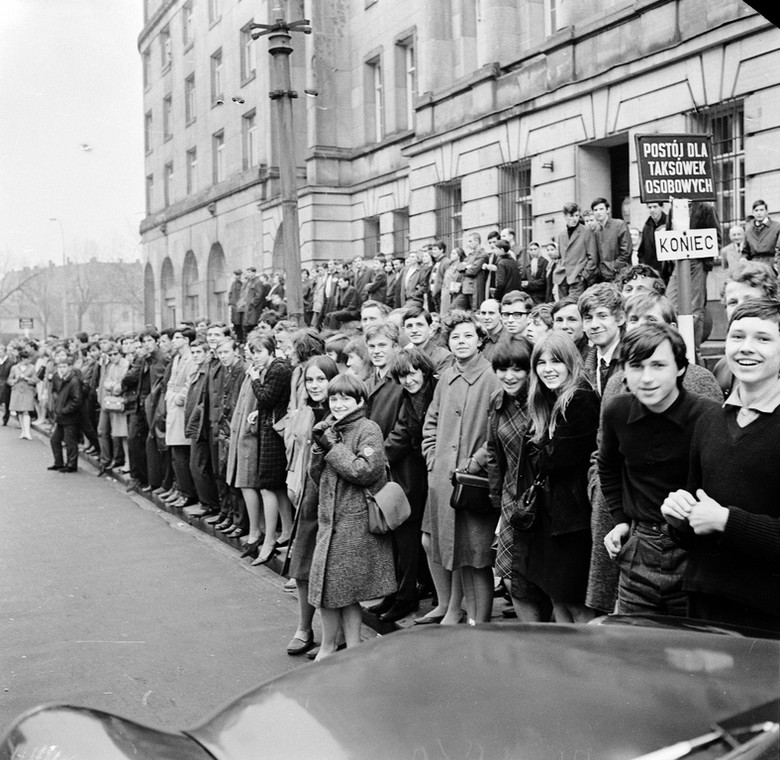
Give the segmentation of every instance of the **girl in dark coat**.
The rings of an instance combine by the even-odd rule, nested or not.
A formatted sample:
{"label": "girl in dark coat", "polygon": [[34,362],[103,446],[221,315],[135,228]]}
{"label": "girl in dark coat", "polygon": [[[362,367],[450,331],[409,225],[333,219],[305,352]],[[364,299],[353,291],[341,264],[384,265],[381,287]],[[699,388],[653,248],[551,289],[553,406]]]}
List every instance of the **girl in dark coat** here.
{"label": "girl in dark coat", "polygon": [[296,529],[290,552],[289,576],[296,581],[299,610],[299,617],[296,631],[287,648],[288,655],[302,654],[310,649],[314,643],[312,624],[315,611],[308,598],[309,576],[317,535],[318,505],[318,488],[308,473],[313,443],[312,428],[328,414],[327,398],[328,382],[339,373],[337,364],[329,356],[313,356],[302,368],[305,401],[289,414],[285,434],[288,441],[290,454],[287,481],[288,491],[296,507]]}
{"label": "girl in dark coat", "polygon": [[[254,417],[256,424],[258,443],[258,486],[262,498],[265,530],[264,541],[257,557],[251,564],[260,565],[267,563],[276,552],[278,546],[287,546],[292,528],[292,506],[287,495],[286,483],[287,463],[284,441],[276,426],[286,414],[291,392],[292,368],[285,359],[275,357],[276,341],[271,333],[260,333],[249,336],[248,345],[252,358],[252,363],[248,370],[257,407]],[[281,516],[282,535],[276,540],[276,524]]]}
{"label": "girl in dark coat", "polygon": [[329,416],[313,428],[314,445],[309,473],[319,488],[318,527],[316,546],[310,572],[309,602],[320,609],[323,628],[322,642],[317,661],[335,652],[339,630],[343,628],[348,649],[359,644],[362,613],[359,602],[388,595],[396,589],[390,534],[374,534],[369,531],[366,491],[377,493],[387,483],[383,436],[377,424],[365,418],[367,390],[364,383],[353,376],[344,374],[331,379],[328,390]]}
{"label": "girl in dark coat", "polygon": [[552,601],[556,622],[585,622],[594,616],[584,603],[591,551],[590,515],[591,509],[587,493],[587,478],[591,454],[595,450],[599,416],[599,398],[585,378],[580,353],[567,335],[554,332],[535,345],[532,353],[529,398],[530,429],[526,436],[519,493],[529,488],[536,473],[544,477],[543,493],[530,532],[520,531],[517,539],[527,545],[526,579],[543,591]]}

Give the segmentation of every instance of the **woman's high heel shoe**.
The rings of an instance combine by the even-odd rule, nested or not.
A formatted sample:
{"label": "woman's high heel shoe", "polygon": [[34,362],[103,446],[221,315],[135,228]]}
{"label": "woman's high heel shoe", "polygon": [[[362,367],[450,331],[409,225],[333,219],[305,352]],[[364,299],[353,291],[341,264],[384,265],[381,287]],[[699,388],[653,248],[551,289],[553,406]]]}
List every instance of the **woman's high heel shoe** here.
{"label": "woman's high heel shoe", "polygon": [[257,540],[246,545],[243,551],[240,556],[241,559],[248,557],[256,558],[259,548],[262,543],[263,539],[261,538]]}
{"label": "woman's high heel shoe", "polygon": [[264,558],[260,555],[250,564],[253,566],[258,566],[263,565],[269,562],[277,553],[277,546],[275,542],[273,547],[269,554]]}

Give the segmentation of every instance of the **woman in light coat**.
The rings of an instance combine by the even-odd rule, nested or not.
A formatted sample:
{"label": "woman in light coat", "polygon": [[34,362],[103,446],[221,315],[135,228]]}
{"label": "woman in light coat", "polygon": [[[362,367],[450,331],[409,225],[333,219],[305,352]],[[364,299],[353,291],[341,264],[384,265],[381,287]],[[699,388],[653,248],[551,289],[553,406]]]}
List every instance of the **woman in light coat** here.
{"label": "woman in light coat", "polygon": [[33,362],[32,364],[33,353],[31,349],[25,347],[20,352],[18,363],[11,367],[7,382],[11,389],[9,409],[17,415],[21,428],[20,439],[31,440],[31,412],[35,411],[35,391],[38,380]]}
{"label": "woman in light coat", "polygon": [[493,589],[491,546],[499,514],[479,514],[451,509],[450,502],[453,487],[451,479],[456,468],[478,473],[487,463],[487,422],[490,397],[501,386],[490,364],[478,351],[485,332],[470,313],[455,308],[443,320],[449,347],[455,358],[456,364],[442,372],[424,422],[422,447],[429,473],[429,491],[422,527],[423,539],[438,598],[438,605],[427,617],[435,619],[440,616],[442,624],[455,624],[460,621],[461,581],[469,618],[475,622],[489,622],[492,605]]}
{"label": "woman in light coat", "polygon": [[99,475],[120,464],[125,467],[129,467],[127,414],[125,409],[113,411],[104,407],[106,397],[118,399],[122,396],[122,381],[128,371],[129,363],[122,353],[118,343],[110,342],[104,347],[108,363],[103,366],[98,389],[98,399],[100,410],[98,425],[98,434],[101,453]]}

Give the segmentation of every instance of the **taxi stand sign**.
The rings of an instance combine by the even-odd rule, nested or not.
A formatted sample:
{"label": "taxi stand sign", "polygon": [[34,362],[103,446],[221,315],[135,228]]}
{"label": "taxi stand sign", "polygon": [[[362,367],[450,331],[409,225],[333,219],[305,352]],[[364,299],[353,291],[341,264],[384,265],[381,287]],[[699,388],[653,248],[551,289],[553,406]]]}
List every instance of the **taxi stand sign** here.
{"label": "taxi stand sign", "polygon": [[635,136],[637,162],[640,184],[640,199],[643,203],[658,202],[668,202],[670,197],[685,198],[691,201],[714,201],[716,197],[713,176],[712,151],[712,139],[710,134],[677,134],[648,134]]}
{"label": "taxi stand sign", "polygon": [[679,231],[655,231],[656,254],[659,261],[677,261],[698,258],[712,258],[718,255],[718,241],[716,229],[695,229]]}

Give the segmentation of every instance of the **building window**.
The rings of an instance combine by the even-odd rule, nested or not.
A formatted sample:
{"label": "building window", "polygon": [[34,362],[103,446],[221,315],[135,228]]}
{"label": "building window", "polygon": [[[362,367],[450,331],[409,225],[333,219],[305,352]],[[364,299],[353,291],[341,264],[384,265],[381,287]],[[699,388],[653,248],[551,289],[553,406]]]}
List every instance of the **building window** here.
{"label": "building window", "polygon": [[545,36],[550,37],[558,31],[558,16],[560,0],[544,0]]}
{"label": "building window", "polygon": [[172,95],[166,95],[163,100],[163,124],[164,140],[169,140],[172,136]]}
{"label": "building window", "polygon": [[256,48],[255,41],[252,37],[248,24],[241,31],[241,76],[242,82],[252,79],[256,73]]}
{"label": "building window", "polygon": [[409,209],[407,207],[393,211],[393,238],[394,252],[396,255],[403,254],[409,250]]}
{"label": "building window", "polygon": [[221,13],[220,0],[208,0],[209,14],[209,20],[212,25],[221,19]]}
{"label": "building window", "polygon": [[380,247],[380,221],[378,216],[368,217],[363,220],[364,231],[363,235],[364,241],[364,249],[363,254],[364,258],[373,258],[379,253]]}
{"label": "building window", "polygon": [[185,79],[185,115],[186,123],[189,124],[195,120],[195,75],[193,73]]}
{"label": "building window", "polygon": [[510,163],[499,167],[498,193],[499,205],[499,227],[504,228],[510,228],[514,230],[516,240],[521,247],[526,248],[531,241],[533,225],[531,182],[531,162],[529,158],[519,161]]}
{"label": "building window", "polygon": [[197,167],[198,163],[197,158],[197,152],[196,148],[192,148],[187,151],[186,162],[186,191],[189,196],[197,190]]}
{"label": "building window", "polygon": [[728,231],[731,226],[742,223],[746,217],[745,196],[744,114],[744,106],[742,101],[724,104],[701,110],[691,115],[690,132],[712,134],[713,160],[713,171],[716,196],[716,210],[723,233],[723,239],[728,240]]}
{"label": "building window", "polygon": [[256,112],[253,110],[243,116],[242,123],[243,168],[247,169],[257,165],[258,161],[258,136]]}
{"label": "building window", "polygon": [[212,105],[224,100],[223,85],[223,65],[222,50],[218,49],[211,57],[211,87]]}
{"label": "building window", "polygon": [[170,206],[173,202],[173,182],[174,174],[173,163],[171,162],[165,164],[164,179],[164,200],[165,206]]}
{"label": "building window", "polygon": [[188,0],[183,6],[182,15],[182,32],[183,44],[186,50],[194,42],[193,13],[193,7],[192,0]]}
{"label": "building window", "polygon": [[143,74],[143,84],[145,89],[149,88],[151,84],[151,49],[147,48],[142,54]]}
{"label": "building window", "polygon": [[367,140],[371,142],[380,142],[383,138],[385,133],[383,75],[381,61],[378,57],[366,63],[365,96]]}
{"label": "building window", "polygon": [[397,123],[400,129],[412,129],[414,125],[414,102],[417,94],[415,49],[413,39],[410,38],[396,44],[396,72],[397,94]]}
{"label": "building window", "polygon": [[462,206],[461,179],[456,179],[436,185],[436,238],[446,242],[449,250],[461,244],[462,232]]}
{"label": "building window", "polygon": [[225,147],[225,141],[224,132],[220,131],[213,135],[213,182],[216,184],[225,180],[226,176]]}
{"label": "building window", "polygon": [[170,67],[172,60],[172,53],[170,32],[169,27],[165,26],[161,31],[160,36],[161,62],[162,70],[165,71]]}
{"label": "building window", "polygon": [[146,175],[145,190],[146,213],[149,214],[151,213],[153,201],[154,179],[153,174]]}
{"label": "building window", "polygon": [[153,124],[152,111],[147,111],[144,117],[144,141],[145,153],[148,154],[152,152],[152,130]]}

